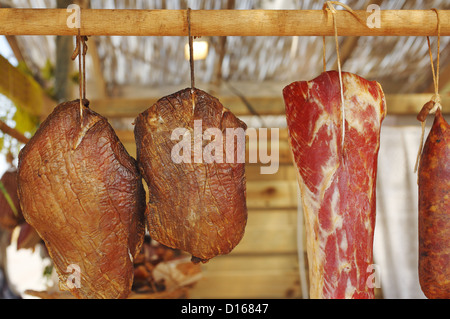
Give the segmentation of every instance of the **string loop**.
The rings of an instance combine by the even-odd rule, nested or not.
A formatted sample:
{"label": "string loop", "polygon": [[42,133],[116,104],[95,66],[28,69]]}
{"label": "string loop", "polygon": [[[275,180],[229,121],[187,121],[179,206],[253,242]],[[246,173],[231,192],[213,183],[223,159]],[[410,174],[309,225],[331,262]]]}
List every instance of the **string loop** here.
{"label": "string loop", "polygon": [[[341,102],[342,132],[342,142],[341,140],[342,149],[344,148],[345,136],[345,105],[343,89],[342,73],[340,60],[339,49],[338,36],[336,20],[336,11],[333,5],[334,1],[327,1],[324,5],[323,9],[326,10],[328,9],[332,14],[333,19],[334,33],[335,42],[336,48],[337,60],[339,77],[340,87]],[[325,39],[323,36],[324,48],[324,55],[323,59],[324,63],[324,72],[326,71],[325,60]]]}
{"label": "string loop", "polygon": [[78,34],[76,37],[76,46],[72,55],[70,59],[75,60],[78,56],[78,62],[79,74],[78,78],[79,82],[79,90],[80,110],[79,108],[80,114],[80,118],[83,119],[83,100],[86,99],[86,82],[85,59],[87,52],[88,47],[86,43],[89,37],[80,35],[80,28],[78,28]]}
{"label": "string loop", "polygon": [[195,109],[195,84],[194,65],[193,44],[193,38],[191,34],[191,10],[189,7],[187,10],[188,36],[189,44],[189,53],[190,51],[189,58],[190,67],[191,85],[191,94],[193,113]]}
{"label": "string loop", "polygon": [[431,47],[429,36],[427,36],[427,42],[429,54],[433,80],[434,88],[434,93],[429,101],[426,103],[424,105],[417,116],[417,118],[421,123],[421,135],[419,148],[414,168],[414,172],[417,172],[418,167],[423,148],[424,139],[426,123],[426,118],[428,114],[434,114],[438,109],[441,110],[442,109],[441,100],[439,93],[439,87],[440,51],[440,22],[439,11],[434,8],[430,10],[432,10],[436,13],[437,21],[437,50],[436,73],[435,71],[432,52]]}
{"label": "string loop", "polygon": [[[326,10],[329,10],[332,14],[336,14],[337,12],[333,5],[333,4],[342,6],[345,10],[352,14],[362,25],[367,27],[367,25],[364,20],[359,17],[354,10],[353,10],[348,6],[338,1],[325,1],[327,2],[323,5],[323,9],[326,13]],[[323,72],[326,72],[326,51],[325,40],[325,36],[322,36],[323,42]],[[335,28],[335,34],[336,32],[336,26]]]}

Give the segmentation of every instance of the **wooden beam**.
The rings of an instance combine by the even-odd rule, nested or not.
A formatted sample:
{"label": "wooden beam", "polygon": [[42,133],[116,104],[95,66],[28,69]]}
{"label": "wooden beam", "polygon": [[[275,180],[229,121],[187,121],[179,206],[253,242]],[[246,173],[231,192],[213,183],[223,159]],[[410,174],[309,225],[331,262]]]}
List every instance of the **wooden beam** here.
{"label": "wooden beam", "polygon": [[[388,94],[386,97],[386,101],[388,114],[399,115],[417,115],[425,103],[429,101],[432,97],[432,93],[422,93],[420,94]],[[442,108],[442,112],[446,114],[450,114],[450,93],[441,95]]]}
{"label": "wooden beam", "polygon": [[[334,36],[333,21],[331,15],[323,10],[192,10],[191,15],[192,36]],[[187,16],[187,10],[138,10],[84,9],[81,14],[81,34],[86,35],[159,36],[184,36],[188,35]],[[349,12],[337,9],[336,18],[339,35],[344,36],[425,36],[437,35],[437,20],[436,13],[431,10],[380,10],[380,28],[370,28],[366,25],[361,23]],[[76,35],[78,30],[67,27],[67,19],[72,13],[64,9],[7,9],[0,9],[0,34],[9,35]],[[440,10],[441,36],[450,36],[450,10]],[[372,13],[364,10],[354,10],[361,21],[366,21]]]}
{"label": "wooden beam", "polygon": [[[342,67],[343,69],[344,67],[346,62],[351,56],[354,50],[357,46],[359,39],[359,37],[346,37],[343,42],[340,46],[340,63]],[[371,4],[375,4],[376,5],[381,6],[383,0],[379,0],[373,1],[374,0],[369,0],[364,4],[364,8]],[[332,70],[337,70],[338,68],[338,61],[336,60],[333,66]]]}
{"label": "wooden beam", "polygon": [[[135,117],[140,113],[144,111],[158,101],[159,98],[117,98],[95,99],[91,99],[90,108],[95,111],[109,118],[128,117]],[[246,97],[246,100],[253,105],[257,112],[262,115],[275,115],[284,114],[284,103],[281,97]],[[239,97],[229,96],[218,96],[221,103],[237,115],[252,115],[241,99]]]}
{"label": "wooden beam", "polygon": [[[92,99],[90,105],[91,109],[109,118],[115,118],[124,117],[135,118],[140,113],[144,111],[155,103],[159,98],[120,98]],[[419,94],[390,94],[386,95],[386,101],[388,114],[399,115],[416,115],[425,103],[430,99],[432,94],[424,93]],[[260,115],[285,115],[285,106],[280,91],[280,96],[263,97],[253,96],[255,97],[248,96],[246,99]],[[222,96],[218,95],[217,97],[223,105],[229,109],[238,116],[243,116],[252,115],[240,98],[235,96]],[[443,113],[450,114],[450,93],[441,94]]]}
{"label": "wooden beam", "polygon": [[[102,66],[102,62],[99,56],[98,51],[97,43],[95,37],[91,37],[86,44],[88,48],[87,53],[91,59],[92,63],[92,72],[89,74],[93,76],[93,79],[89,81],[89,85],[87,85],[87,96],[91,96],[94,95],[99,98],[104,98],[108,96],[107,85],[103,73]],[[75,3],[79,5],[83,11],[85,9],[90,9],[90,0],[76,0]]]}
{"label": "wooden beam", "polygon": [[10,47],[14,54],[18,62],[24,62],[24,58],[18,44],[17,40],[15,36],[6,36],[6,39],[10,46]]}
{"label": "wooden beam", "polygon": [[[297,299],[302,298],[300,287],[298,271],[298,258],[297,251],[289,254],[275,254],[277,253],[265,254],[251,253],[246,255],[230,253],[229,255],[218,256],[211,262],[202,265],[202,279],[197,282],[189,291],[189,297],[193,299],[208,299],[212,298],[239,299],[239,298],[248,299],[252,298],[257,299],[292,298]],[[259,244],[259,248],[263,247],[268,243],[275,241],[284,239],[285,235],[282,231],[276,234],[270,233],[266,236],[264,231],[261,231],[256,239],[255,247]],[[285,241],[292,240],[292,245],[296,244],[296,239],[292,237]],[[245,234],[243,240],[245,240]]]}
{"label": "wooden beam", "polygon": [[6,134],[7,134],[16,139],[20,142],[26,144],[29,140],[28,138],[14,128],[10,127],[4,122],[0,120],[0,131],[1,131]]}

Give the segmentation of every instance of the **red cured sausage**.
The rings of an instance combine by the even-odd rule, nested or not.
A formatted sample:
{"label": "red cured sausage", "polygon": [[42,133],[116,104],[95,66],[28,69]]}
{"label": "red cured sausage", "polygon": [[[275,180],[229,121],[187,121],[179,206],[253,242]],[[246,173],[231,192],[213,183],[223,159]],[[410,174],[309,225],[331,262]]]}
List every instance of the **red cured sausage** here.
{"label": "red cured sausage", "polygon": [[419,279],[422,291],[429,298],[450,298],[450,127],[438,109],[433,124],[424,146],[420,161],[418,173],[419,205]]}

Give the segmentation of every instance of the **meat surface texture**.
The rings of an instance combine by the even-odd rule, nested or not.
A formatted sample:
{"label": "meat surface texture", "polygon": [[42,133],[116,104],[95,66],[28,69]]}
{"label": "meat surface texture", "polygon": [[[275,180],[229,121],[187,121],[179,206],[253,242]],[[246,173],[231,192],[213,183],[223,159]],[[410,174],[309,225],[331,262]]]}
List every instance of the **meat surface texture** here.
{"label": "meat surface texture", "polygon": [[[190,253],[194,262],[205,262],[215,256],[229,253],[240,241],[243,236],[247,219],[245,169],[244,164],[236,161],[231,162],[215,160],[211,162],[195,159],[196,149],[204,150],[213,141],[222,141],[224,158],[226,153],[226,128],[246,129],[246,125],[220,104],[218,99],[200,90],[188,88],[162,98],[147,110],[139,115],[135,121],[135,136],[137,147],[137,159],[139,167],[149,189],[149,200],[146,211],[150,237],[167,246],[183,250]],[[174,161],[171,154],[174,147],[183,138],[177,134],[172,140],[172,133],[176,129],[184,129],[183,139],[187,138],[191,151],[188,160],[180,162]],[[199,145],[194,143],[195,139],[201,138],[206,129],[217,128],[222,135],[215,135],[210,138],[211,142],[205,140]],[[195,131],[195,121],[201,121],[200,131]],[[238,142],[229,152],[236,156]]]}
{"label": "meat surface texture", "polygon": [[[292,83],[283,89],[289,135],[289,140],[298,174],[307,238],[307,253],[309,266],[310,288],[310,298],[341,298],[368,299],[374,297],[374,291],[370,276],[374,273],[369,266],[373,263],[373,241],[375,222],[377,160],[381,125],[386,113],[384,94],[380,85],[374,81],[368,81],[354,74],[343,72],[342,77],[345,110],[342,112],[339,76],[337,71],[327,71],[313,80]],[[345,136],[342,131],[343,114],[345,119]]]}
{"label": "meat surface texture", "polygon": [[429,299],[450,299],[450,293],[450,127],[442,115],[440,109],[435,114],[435,119],[426,141],[421,155],[418,173],[419,205],[419,281],[423,292]]}
{"label": "meat surface texture", "polygon": [[[7,230],[13,230],[17,226],[23,223],[24,220],[20,206],[17,191],[17,170],[14,168],[10,168],[5,172],[1,178],[1,183],[3,184],[4,190],[0,192],[0,227]],[[10,203],[3,192],[6,191],[9,197]],[[15,212],[11,206],[11,203],[15,209]]]}
{"label": "meat surface texture", "polygon": [[106,119],[88,108],[88,101],[84,100],[83,115],[81,119],[79,99],[58,105],[19,154],[19,196],[24,216],[27,222],[32,225],[44,241],[59,276],[60,288],[68,290],[77,298],[126,298],[130,292],[133,280],[133,258],[138,254],[143,241],[145,226],[145,193],[135,160],[128,154]]}

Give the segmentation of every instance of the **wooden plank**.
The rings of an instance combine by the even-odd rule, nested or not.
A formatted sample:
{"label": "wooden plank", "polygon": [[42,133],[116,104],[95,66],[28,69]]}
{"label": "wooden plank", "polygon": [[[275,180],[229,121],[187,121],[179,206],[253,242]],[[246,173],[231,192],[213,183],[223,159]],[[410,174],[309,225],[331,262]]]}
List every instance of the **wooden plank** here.
{"label": "wooden plank", "polygon": [[[155,98],[126,98],[122,97],[118,98],[94,99],[91,100],[91,108],[95,111],[109,118],[128,117],[133,119],[139,114],[155,103],[162,96]],[[387,110],[388,114],[397,115],[416,115],[424,104],[431,98],[432,93],[420,93],[416,94],[386,94]],[[246,96],[246,98],[258,113],[260,115],[285,115],[285,105],[280,91],[278,96]],[[223,105],[225,106],[237,116],[247,116],[252,115],[239,97],[223,95],[219,94],[216,95]],[[450,92],[441,94],[443,109],[443,113],[450,114]]]}
{"label": "wooden plank", "polygon": [[[333,21],[330,13],[323,10],[191,10],[191,28],[193,36],[334,36]],[[184,36],[188,35],[187,10],[151,10],[83,9],[81,15],[81,35],[93,35],[152,36]],[[371,29],[366,24],[359,21],[349,12],[338,9],[336,15],[337,27],[341,36],[428,36],[436,35],[437,18],[435,13],[431,10],[380,10],[380,27]],[[76,35],[78,30],[67,27],[67,19],[72,13],[62,9],[7,9],[0,9],[0,34],[9,35]],[[442,37],[450,35],[450,10],[440,10],[441,32]],[[366,21],[372,13],[364,10],[354,10],[360,21]]]}
{"label": "wooden plank", "polygon": [[244,236],[239,244],[235,248],[232,253],[233,255],[262,254],[296,253],[298,251],[297,242],[297,209],[257,210],[253,209],[249,209],[248,214],[248,220]]}
{"label": "wooden plank", "polygon": [[134,118],[158,101],[159,98],[128,98],[117,97],[113,98],[102,98],[104,99],[96,98],[90,99],[90,108],[108,118],[130,117]]}
{"label": "wooden plank", "polygon": [[296,254],[283,254],[279,255],[249,256],[218,256],[202,266],[202,273],[203,277],[189,292],[190,298],[300,298],[301,294],[299,282],[298,267],[298,259]]}
{"label": "wooden plank", "polygon": [[280,180],[291,181],[296,181],[296,177],[297,173],[296,169],[292,163],[288,164],[280,164],[278,171],[274,174],[261,174],[261,164],[247,164],[245,168],[246,176],[246,181],[276,181]]}
{"label": "wooden plank", "polygon": [[298,206],[297,199],[297,181],[249,181],[247,184],[247,206],[250,208],[270,209],[277,208],[295,208]]}
{"label": "wooden plank", "polygon": [[[399,115],[404,115],[408,114],[417,115],[422,108],[424,104],[430,100],[433,94],[434,93],[421,93],[419,94],[397,94],[387,95],[386,100],[387,110],[388,114]],[[450,113],[450,93],[441,94],[442,109],[443,113],[448,114]]]}
{"label": "wooden plank", "polygon": [[[147,109],[159,100],[162,96],[157,97],[141,98],[126,98],[122,97],[114,98],[107,98],[103,99],[97,98],[91,100],[91,108],[95,111],[109,118],[128,117],[135,118],[139,114]],[[285,106],[281,96],[272,98],[266,97],[251,96],[246,98],[250,104],[254,106],[257,112],[262,115],[276,115],[283,114]],[[218,96],[219,101],[236,115],[252,115],[251,113],[239,97],[231,96]]]}
{"label": "wooden plank", "polygon": [[15,36],[6,36],[6,38],[10,47],[14,54],[14,55],[19,63],[20,62],[24,63],[24,58],[18,44],[17,39]]}

